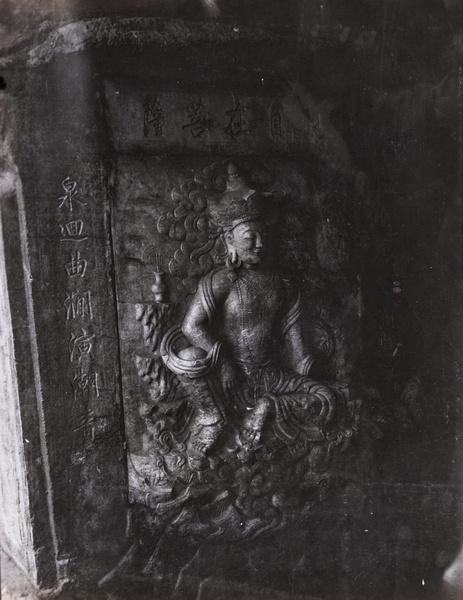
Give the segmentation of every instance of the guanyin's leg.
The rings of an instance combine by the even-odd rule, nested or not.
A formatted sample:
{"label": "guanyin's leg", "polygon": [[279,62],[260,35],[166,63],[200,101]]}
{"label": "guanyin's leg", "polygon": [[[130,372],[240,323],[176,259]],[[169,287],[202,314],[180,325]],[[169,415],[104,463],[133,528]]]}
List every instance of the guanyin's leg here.
{"label": "guanyin's leg", "polygon": [[268,398],[264,396],[259,399],[255,407],[250,409],[244,419],[239,432],[238,441],[242,447],[250,447],[249,449],[256,446],[259,442],[263,427],[272,404],[272,401]]}

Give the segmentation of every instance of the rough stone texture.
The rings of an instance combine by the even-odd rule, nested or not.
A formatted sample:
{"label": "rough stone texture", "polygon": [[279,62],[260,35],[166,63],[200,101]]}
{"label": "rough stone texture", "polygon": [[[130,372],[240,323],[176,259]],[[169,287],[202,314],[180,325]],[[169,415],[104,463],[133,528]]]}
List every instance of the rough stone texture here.
{"label": "rough stone texture", "polygon": [[[4,91],[2,225],[7,286],[5,370],[18,378],[6,377],[2,401],[9,418],[8,438],[18,445],[6,455],[6,478],[16,469],[20,503],[9,501],[5,515],[17,533],[6,535],[6,547],[43,587],[63,585],[63,597],[139,597],[252,598],[439,598],[442,575],[455,558],[461,542],[460,377],[461,351],[461,102],[462,14],[457,2],[332,2],[256,2],[251,8],[238,1],[139,3],[134,7],[122,2],[4,3],[1,60]],[[151,267],[139,263],[147,246],[161,241],[151,230],[159,213],[170,206],[169,192],[215,161],[235,155],[277,166],[299,190],[304,228],[295,228],[292,275],[306,268],[305,297],[333,327],[337,343],[336,360],[322,377],[348,380],[351,394],[363,400],[361,428],[328,496],[305,505],[305,522],[256,539],[224,544],[219,537],[199,541],[188,529],[159,529],[154,512],[128,496],[127,447],[137,453],[136,406],[147,395],[132,356],[143,343],[142,328],[135,315],[135,303],[151,303]],[[230,139],[221,120],[236,98],[247,99],[258,118],[250,135]],[[201,97],[216,122],[215,130],[196,136],[186,127],[189,106]],[[166,118],[160,136],[145,106],[159,99]],[[281,138],[265,128],[272,106],[283,116]],[[194,517],[207,526],[215,517],[202,505]]]}
{"label": "rough stone texture", "polygon": [[[65,96],[55,97],[51,105],[36,103],[33,98],[46,98],[47,79],[37,72],[28,80],[26,102],[19,107],[8,104],[13,152],[17,157],[23,197],[19,226],[25,243],[16,247],[28,253],[24,267],[11,261],[6,265],[11,275],[16,312],[29,311],[16,326],[17,345],[27,345],[28,332],[31,336],[30,358],[23,354],[19,361],[22,377],[33,376],[33,388],[22,396],[24,438],[28,438],[28,429],[37,430],[38,446],[27,462],[30,479],[30,494],[34,499],[34,524],[38,555],[48,552],[47,562],[37,574],[49,587],[69,578],[75,558],[118,555],[118,541],[125,532],[123,451],[119,405],[116,328],[111,279],[111,253],[108,244],[108,211],[106,207],[105,169],[95,141],[95,120],[86,102],[93,94],[81,86],[88,66],[74,54],[74,66],[68,72],[70,80],[62,90]],[[70,174],[78,183],[77,196],[68,201],[62,183]],[[45,511],[44,524],[51,539],[45,543],[40,532],[40,514]],[[81,310],[76,309],[77,298],[80,294],[90,303]],[[34,470],[45,480],[46,492],[34,478]],[[80,344],[87,335],[91,345],[89,353]],[[57,118],[64,126],[60,133],[54,128]],[[15,232],[9,228],[9,243],[13,244]],[[22,269],[27,282],[21,292]]]}
{"label": "rough stone texture", "polygon": [[20,403],[14,349],[13,326],[8,293],[12,293],[7,281],[3,232],[6,227],[8,236],[11,232],[12,225],[6,214],[8,198],[15,190],[7,190],[4,183],[4,199],[2,203],[2,227],[0,247],[1,266],[0,311],[2,321],[0,344],[0,370],[2,374],[2,382],[1,395],[4,399],[8,398],[10,402],[1,402],[3,430],[1,450],[1,461],[3,473],[2,484],[2,495],[3,505],[1,530],[3,539],[8,539],[12,552],[24,570],[34,576],[36,572],[36,567],[33,550],[31,517],[29,507],[29,493],[26,477],[26,470],[20,415]]}
{"label": "rough stone texture", "polygon": [[23,600],[37,600],[39,596],[39,590],[25,575],[24,570],[21,570],[13,560],[2,551],[1,557],[2,575],[2,585],[1,589],[2,597],[7,600],[17,600],[20,598]]}
{"label": "rough stone texture", "polygon": [[[5,458],[2,485],[3,492],[13,489],[19,503],[5,501],[4,528],[6,548],[32,579],[47,587],[56,583],[56,569],[53,557],[55,548],[53,524],[51,517],[53,509],[48,492],[50,488],[48,453],[44,440],[45,433],[41,400],[40,375],[38,370],[35,325],[32,313],[31,272],[27,245],[24,207],[21,182],[12,153],[11,141],[14,128],[10,103],[3,97],[2,196],[2,219],[4,269],[5,319],[2,329],[7,341],[2,357],[5,366],[3,383],[2,406],[9,428],[5,430],[4,445]],[[18,539],[13,530],[23,532]],[[22,517],[18,520],[18,510]]]}

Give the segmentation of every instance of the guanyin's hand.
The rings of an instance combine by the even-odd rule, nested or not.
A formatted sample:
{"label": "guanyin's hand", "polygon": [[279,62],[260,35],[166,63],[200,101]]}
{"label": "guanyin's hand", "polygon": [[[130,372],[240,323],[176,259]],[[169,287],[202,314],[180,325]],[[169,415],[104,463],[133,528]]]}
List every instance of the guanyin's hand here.
{"label": "guanyin's hand", "polygon": [[223,388],[225,393],[229,393],[234,390],[238,387],[239,378],[239,374],[237,369],[233,362],[229,359],[224,359],[221,364],[220,369],[220,377]]}

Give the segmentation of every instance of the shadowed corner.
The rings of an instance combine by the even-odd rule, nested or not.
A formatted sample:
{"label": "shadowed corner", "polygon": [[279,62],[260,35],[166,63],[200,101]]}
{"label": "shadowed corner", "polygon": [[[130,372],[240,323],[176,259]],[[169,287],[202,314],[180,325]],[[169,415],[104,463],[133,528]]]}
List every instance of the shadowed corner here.
{"label": "shadowed corner", "polygon": [[208,13],[210,17],[218,17],[220,13],[219,7],[217,5],[216,0],[203,0],[203,2]]}
{"label": "shadowed corner", "polygon": [[463,596],[463,547],[454,561],[446,571],[443,578],[442,600],[460,600]]}

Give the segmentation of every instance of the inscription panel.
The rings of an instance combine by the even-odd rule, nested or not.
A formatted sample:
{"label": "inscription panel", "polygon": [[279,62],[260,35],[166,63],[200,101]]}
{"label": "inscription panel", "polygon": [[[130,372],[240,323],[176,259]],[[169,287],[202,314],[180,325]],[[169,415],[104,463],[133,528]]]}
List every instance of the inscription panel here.
{"label": "inscription panel", "polygon": [[172,91],[145,84],[137,88],[128,87],[126,82],[108,79],[105,82],[105,96],[109,109],[111,133],[115,148],[123,154],[138,151],[149,153],[165,152],[203,154],[218,152],[220,156],[261,152],[272,153],[311,152],[314,160],[323,159],[332,169],[349,171],[352,167],[347,146],[330,118],[330,108],[305,91],[290,96],[278,90],[259,93],[235,89],[213,91],[199,87],[188,92],[181,89]]}

